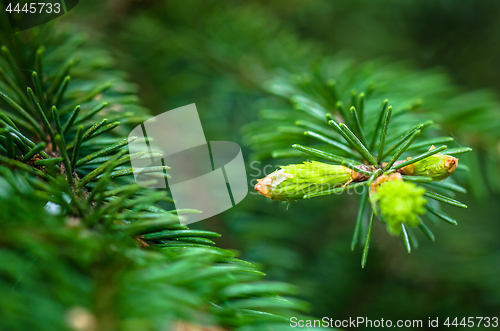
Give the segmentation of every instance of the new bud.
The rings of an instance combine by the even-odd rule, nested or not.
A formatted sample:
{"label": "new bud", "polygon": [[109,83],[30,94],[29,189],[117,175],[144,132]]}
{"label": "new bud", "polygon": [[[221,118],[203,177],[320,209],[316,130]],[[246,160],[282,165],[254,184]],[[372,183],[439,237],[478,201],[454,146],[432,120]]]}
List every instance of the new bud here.
{"label": "new bud", "polygon": [[[404,167],[400,170],[401,174],[405,175],[418,176],[423,176],[430,177],[437,181],[443,180],[450,176],[455,170],[458,164],[458,158],[448,155],[444,155],[440,153],[437,153],[413,164]],[[430,150],[434,149],[433,145]]]}
{"label": "new bud", "polygon": [[292,164],[287,166],[283,166],[278,170],[259,180],[254,189],[261,194],[273,200],[286,201],[301,199],[307,194],[319,192],[339,187],[351,181],[360,180],[361,178],[360,174],[350,169],[340,165],[334,165],[314,161],[301,164]]}
{"label": "new bud", "polygon": [[416,186],[415,184],[403,181],[400,174],[394,173],[388,176],[381,176],[372,184],[370,199],[372,203],[375,207],[374,210],[379,209],[386,224],[388,232],[392,235],[397,235],[401,234],[403,224],[413,227],[418,226],[420,222],[417,215],[425,213],[424,206],[427,202],[424,197],[425,189]]}

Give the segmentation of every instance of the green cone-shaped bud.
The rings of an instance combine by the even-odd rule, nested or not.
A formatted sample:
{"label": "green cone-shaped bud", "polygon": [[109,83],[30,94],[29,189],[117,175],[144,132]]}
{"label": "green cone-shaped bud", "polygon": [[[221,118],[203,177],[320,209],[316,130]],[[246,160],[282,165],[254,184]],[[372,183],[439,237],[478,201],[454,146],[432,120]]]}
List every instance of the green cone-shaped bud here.
{"label": "green cone-shaped bud", "polygon": [[376,192],[372,186],[371,200],[372,204],[378,203],[378,207],[386,223],[388,232],[392,235],[397,235],[401,234],[403,224],[413,227],[418,226],[420,222],[417,215],[425,213],[424,206],[427,202],[424,197],[425,189],[419,187],[412,183],[404,182],[399,175],[399,178],[389,179],[384,181],[375,188]]}
{"label": "green cone-shaped bud", "polygon": [[284,201],[302,199],[304,195],[318,192],[339,187],[345,184],[358,175],[357,173],[341,165],[334,165],[314,161],[301,164],[292,164],[287,166],[283,166],[278,170],[259,180],[254,189],[261,194],[273,200]]}
{"label": "green cone-shaped bud", "polygon": [[408,166],[404,167],[400,170],[401,174],[405,175],[418,176],[423,176],[430,177],[437,181],[446,179],[448,177],[454,172],[458,164],[458,158],[449,155],[445,155],[438,153]]}

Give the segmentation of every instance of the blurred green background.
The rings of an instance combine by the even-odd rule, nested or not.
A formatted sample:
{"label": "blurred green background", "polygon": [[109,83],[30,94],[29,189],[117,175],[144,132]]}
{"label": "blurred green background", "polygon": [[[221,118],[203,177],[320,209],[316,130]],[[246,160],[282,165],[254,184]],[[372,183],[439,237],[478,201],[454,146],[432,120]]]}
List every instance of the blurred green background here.
{"label": "blurred green background", "polygon": [[[458,220],[458,227],[443,223],[430,226],[437,238],[435,244],[420,236],[420,247],[407,254],[400,239],[391,237],[379,223],[374,227],[368,263],[364,270],[360,266],[361,249],[349,250],[358,205],[356,196],[332,196],[286,204],[270,201],[252,193],[234,209],[202,222],[193,224],[193,228],[209,229],[224,234],[217,244],[225,248],[238,248],[246,260],[260,263],[270,279],[284,281],[300,286],[301,297],[312,303],[311,316],[341,319],[361,316],[373,319],[418,319],[479,316],[498,316],[500,311],[500,245],[499,166],[500,107],[497,98],[500,88],[500,19],[500,1],[404,0],[375,1],[371,0],[338,1],[302,0],[248,1],[84,0],[64,20],[78,21],[96,43],[108,48],[115,56],[118,67],[127,72],[139,88],[139,95],[147,107],[158,113],[191,103],[196,103],[208,140],[231,140],[242,144],[247,162],[247,174],[253,176],[267,164],[278,164],[285,161],[262,158],[260,164],[250,164],[256,157],[244,137],[245,125],[257,119],[259,109],[277,107],[284,110],[291,105],[268,94],[263,87],[266,80],[276,73],[303,73],[316,63],[334,61],[353,61],[353,71],[363,61],[382,61],[372,63],[397,64],[393,69],[412,74],[436,77],[429,86],[418,86],[416,92],[449,90],[458,97],[441,113],[447,93],[424,101],[429,115],[442,120],[442,132],[476,149],[468,161],[473,169],[470,175],[460,175],[459,182],[469,188],[469,193],[459,198],[470,207],[465,210],[445,209],[448,214]],[[466,116],[449,116],[468,102],[470,113],[477,112],[492,125],[486,128],[475,124]],[[459,98],[463,94],[474,99]]]}

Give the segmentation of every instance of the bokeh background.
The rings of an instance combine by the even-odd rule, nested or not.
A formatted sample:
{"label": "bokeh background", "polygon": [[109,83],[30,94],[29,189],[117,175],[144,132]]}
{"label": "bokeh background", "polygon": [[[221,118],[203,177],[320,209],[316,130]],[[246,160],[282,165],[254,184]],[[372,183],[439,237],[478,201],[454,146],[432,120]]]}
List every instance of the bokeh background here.
{"label": "bokeh background", "polygon": [[[500,311],[500,214],[499,197],[500,109],[498,98],[500,91],[500,2],[492,0],[397,0],[378,1],[368,0],[341,1],[299,0],[250,1],[164,0],[84,0],[63,20],[79,21],[91,40],[113,52],[118,67],[137,83],[139,94],[145,106],[157,113],[195,102],[199,111],[208,140],[229,140],[237,142],[243,147],[249,177],[268,164],[281,164],[292,160],[273,160],[257,153],[249,139],[249,124],[257,119],[259,110],[276,107],[285,109],[291,105],[270,95],[264,88],[266,81],[276,73],[304,73],[317,63],[348,61],[353,71],[382,66],[408,76],[409,87],[416,78],[415,94],[430,91],[423,101],[429,115],[442,121],[441,132],[473,147],[473,155],[463,158],[471,168],[471,173],[457,175],[460,183],[468,188],[468,194],[459,198],[470,207],[466,210],[444,208],[448,214],[458,220],[458,227],[443,222],[430,225],[436,237],[434,244],[419,234],[420,246],[409,254],[405,250],[402,241],[389,235],[379,223],[375,225],[366,269],[360,267],[361,247],[352,252],[349,248],[358,204],[356,196],[332,196],[288,204],[276,202],[251,194],[235,208],[191,227],[214,230],[224,235],[217,242],[222,248],[239,248],[244,259],[261,264],[270,279],[289,282],[300,287],[300,296],[311,303],[311,316],[328,316],[338,319],[361,316],[373,319],[418,319],[479,316],[498,316]],[[475,113],[491,125],[476,123]],[[468,106],[466,113],[459,111]]]}

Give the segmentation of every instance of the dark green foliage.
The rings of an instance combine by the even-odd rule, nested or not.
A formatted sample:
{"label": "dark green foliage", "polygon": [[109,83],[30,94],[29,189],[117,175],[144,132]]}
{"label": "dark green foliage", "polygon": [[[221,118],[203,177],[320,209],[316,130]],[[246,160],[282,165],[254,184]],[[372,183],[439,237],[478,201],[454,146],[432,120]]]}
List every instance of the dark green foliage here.
{"label": "dark green foliage", "polygon": [[[69,146],[74,143],[79,124],[86,130],[104,117],[110,119],[100,130],[118,120],[121,125],[88,142],[103,140],[99,148],[108,147],[111,137],[125,137],[124,119],[116,120],[110,115],[93,117],[88,108],[82,108],[82,113],[90,116],[76,125],[64,123],[73,111],[78,112],[73,99],[63,104],[58,101],[67,91],[79,92],[72,86],[74,79],[80,88],[91,82],[107,83],[106,76],[123,80],[124,73],[111,70],[104,47],[113,50],[119,68],[125,69],[140,86],[141,100],[155,113],[196,102],[209,140],[239,140],[240,126],[256,119],[258,109],[262,120],[244,129],[245,141],[254,147],[254,158],[271,162],[269,156],[277,157],[272,164],[294,162],[305,154],[289,147],[298,142],[304,145],[329,144],[332,150],[343,150],[349,158],[360,156],[357,151],[328,137],[332,129],[316,124],[304,115],[294,123],[299,111],[291,109],[288,98],[268,97],[266,81],[278,75],[285,85],[293,85],[317,72],[338,79],[325,82],[334,96],[344,100],[328,111],[351,117],[349,104],[357,104],[359,124],[369,125],[366,113],[376,111],[385,97],[394,105],[388,138],[402,137],[411,129],[431,118],[436,124],[425,129],[407,151],[411,156],[426,152],[429,146],[473,146],[474,153],[460,155],[460,168],[453,175],[461,186],[431,183],[432,178],[405,176],[405,180],[415,182],[440,194],[463,200],[470,209],[443,208],[444,219],[427,212],[430,222],[421,223],[422,235],[408,231],[405,241],[392,239],[376,221],[373,225],[370,246],[370,261],[365,269],[359,268],[359,252],[350,255],[345,248],[352,243],[354,224],[358,232],[355,238],[363,245],[367,235],[369,215],[360,215],[358,200],[348,194],[304,201],[300,204],[282,205],[249,195],[239,206],[206,224],[202,222],[192,226],[222,233],[222,238],[182,237],[184,243],[208,245],[213,240],[225,247],[240,247],[245,258],[264,264],[271,278],[296,284],[307,299],[313,303],[314,315],[347,318],[354,316],[397,319],[460,316],[496,316],[500,303],[498,230],[498,194],[500,186],[498,162],[499,104],[495,91],[470,89],[500,86],[496,68],[498,50],[499,5],[494,1],[459,2],[448,0],[388,1],[385,5],[369,0],[351,1],[291,0],[221,2],[208,0],[168,1],[105,1],[87,0],[68,16],[69,20],[82,22],[93,38],[103,39],[100,49],[89,49],[96,71],[74,63],[72,53],[64,51],[49,72],[59,72],[59,84],[46,86],[59,110],[64,110],[61,123],[63,132],[72,135],[64,141]],[[126,107],[130,121],[142,112],[135,103],[113,103],[108,89],[107,96],[92,107],[99,113],[109,112],[109,106],[97,111],[105,100],[113,107]],[[251,131],[265,129],[267,125],[276,129],[272,134],[289,141],[278,141],[275,150],[266,136],[250,136]],[[91,172],[110,159],[110,155],[98,156],[75,168]],[[126,192],[136,185],[130,184],[88,197],[96,201]],[[404,119],[415,125],[397,131],[401,118],[396,113],[409,105],[423,105],[405,113]],[[48,72],[48,58],[35,61],[35,71]],[[23,78],[36,94],[29,61],[29,70]],[[15,124],[23,132],[30,123],[20,115]],[[425,240],[408,256],[404,244],[417,245],[416,238]],[[62,158],[35,161],[37,165],[63,162]],[[365,136],[370,151],[378,152],[374,147],[380,143]],[[393,153],[399,146],[384,142],[385,153]],[[148,233],[148,224],[140,224],[133,234]],[[452,228],[442,220],[457,219],[460,225]],[[137,310],[143,302],[135,300],[126,309]],[[254,178],[259,171],[251,164],[247,169]],[[440,203],[429,199],[431,209],[437,211]],[[124,91],[136,92],[137,86],[128,84]],[[134,298],[142,298],[143,289],[136,289]],[[357,123],[346,123],[355,135]],[[13,88],[25,93],[26,83]],[[356,99],[353,89],[366,94]],[[464,186],[472,193],[464,197]],[[83,82],[74,77],[87,75]],[[73,165],[72,149],[67,152]],[[374,93],[369,93],[373,81]],[[85,151],[77,160],[88,155]]]}
{"label": "dark green foliage", "polygon": [[[186,321],[195,325],[213,325],[231,329],[245,326],[245,330],[279,328],[287,325],[289,317],[307,309],[307,304],[299,300],[286,297],[297,292],[293,286],[275,282],[259,282],[263,275],[253,264],[236,258],[234,251],[218,248],[210,238],[219,237],[216,232],[193,230],[179,224],[180,211],[166,209],[155,206],[160,202],[173,202],[166,192],[145,189],[134,183],[129,163],[130,157],[144,157],[145,153],[127,155],[127,128],[144,120],[147,110],[136,104],[135,86],[124,79],[124,74],[113,69],[112,61],[107,52],[83,44],[86,38],[71,26],[60,27],[66,32],[58,32],[58,26],[45,25],[21,34],[1,35],[3,56],[0,60],[1,124],[3,128],[0,134],[0,204],[2,227],[0,246],[1,328],[7,330],[61,330],[82,328],[90,330],[162,330],[174,328],[175,323]],[[163,167],[155,167],[146,171],[163,171]]]}

